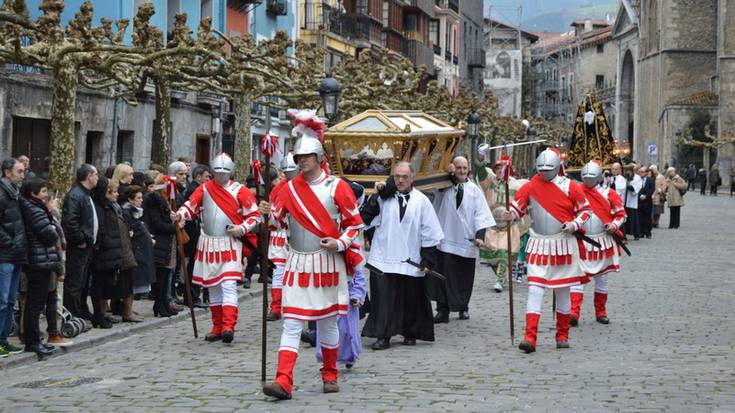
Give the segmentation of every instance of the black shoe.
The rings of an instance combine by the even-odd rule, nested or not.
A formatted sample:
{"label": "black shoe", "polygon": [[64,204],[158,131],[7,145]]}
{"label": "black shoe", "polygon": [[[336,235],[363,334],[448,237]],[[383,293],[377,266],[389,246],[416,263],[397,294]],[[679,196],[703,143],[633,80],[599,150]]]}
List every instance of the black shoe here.
{"label": "black shoe", "polygon": [[304,329],[301,334],[301,341],[310,344],[311,347],[316,347],[316,333],[314,330],[308,329]]}
{"label": "black shoe", "polygon": [[416,339],[410,338],[404,338],[403,343],[403,345],[411,346],[415,346],[416,344]]}
{"label": "black shoe", "polygon": [[251,287],[251,279],[247,278],[246,277],[243,281],[243,288],[248,289],[252,288]]}
{"label": "black shoe", "polygon": [[577,327],[579,322],[577,318],[572,316],[570,316],[570,325],[573,327]]}
{"label": "black shoe", "polygon": [[438,311],[433,320],[435,324],[440,323],[448,323],[449,321],[449,316],[448,312],[440,311]]}
{"label": "black shoe", "polygon": [[157,317],[171,317],[173,314],[170,312],[168,307],[161,302],[155,302],[153,308],[154,316]]}
{"label": "black shoe", "polygon": [[353,364],[349,364],[349,363],[344,366],[348,369],[351,369],[353,366]]}
{"label": "black shoe", "polygon": [[230,330],[224,330],[222,334],[222,342],[225,343],[231,343],[234,339],[234,331]]}
{"label": "black shoe", "polygon": [[607,325],[608,323],[609,325],[610,321],[608,317],[604,316],[600,317],[597,317],[596,320],[598,323]]}
{"label": "black shoe", "polygon": [[39,344],[48,350],[53,351],[56,347],[47,343],[40,342]]}
{"label": "black shoe", "polygon": [[526,353],[528,354],[536,351],[535,346],[534,347],[531,343],[524,341],[522,341],[519,345],[519,347],[518,348],[522,350]]}
{"label": "black shoe", "polygon": [[112,324],[110,321],[103,317],[94,317],[92,321],[92,324],[94,328],[108,329],[112,328]]}
{"label": "black shoe", "polygon": [[562,341],[557,341],[556,348],[559,349],[566,349],[570,348],[568,341],[564,340]]}
{"label": "black shoe", "polygon": [[276,383],[269,383],[263,387],[263,393],[268,396],[274,397],[280,400],[289,400],[292,398],[291,394],[286,392],[281,386]]}
{"label": "black shoe", "polygon": [[380,338],[370,347],[374,350],[381,350],[388,349],[390,346],[390,338]]}
{"label": "black shoe", "polygon": [[276,321],[280,319],[280,317],[278,314],[271,312],[269,312],[266,317],[266,321]]}
{"label": "black shoe", "polygon": [[44,346],[40,343],[36,343],[36,344],[30,346],[26,346],[24,350],[27,352],[32,352],[36,353],[39,357],[42,357],[47,356],[52,354],[55,347],[52,346],[52,349],[49,349]]}
{"label": "black shoe", "polygon": [[460,311],[459,314],[459,320],[466,320],[470,319],[469,312],[467,311]]}

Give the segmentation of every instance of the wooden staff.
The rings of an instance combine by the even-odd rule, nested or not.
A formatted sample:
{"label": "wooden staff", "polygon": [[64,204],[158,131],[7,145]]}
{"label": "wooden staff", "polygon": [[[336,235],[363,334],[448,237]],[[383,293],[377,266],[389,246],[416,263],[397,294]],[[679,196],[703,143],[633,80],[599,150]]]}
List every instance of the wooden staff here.
{"label": "wooden staff", "polygon": [[[191,282],[188,266],[187,258],[186,258],[184,250],[184,245],[190,241],[188,234],[181,228],[178,223],[175,223],[176,233],[177,249],[180,266],[184,278],[185,286],[185,292],[187,304],[190,311],[192,326],[195,338],[198,338],[198,332],[194,310],[192,295]],[[169,199],[169,203],[171,210],[175,212],[175,204],[173,199]]]}
{"label": "wooden staff", "polygon": [[[513,265],[512,258],[512,242],[511,238],[512,222],[508,221],[506,226],[507,238],[507,254],[508,266],[507,270],[509,298],[509,310],[510,330],[511,342],[514,346],[514,314],[513,291],[512,269]],[[506,210],[510,211],[509,175],[506,175],[504,181],[505,198]],[[508,164],[506,168],[511,167]]]}
{"label": "wooden staff", "polygon": [[[266,357],[267,353],[266,349],[267,345],[267,324],[266,320],[268,309],[268,285],[267,280],[270,264],[268,259],[269,231],[268,219],[265,217],[260,227],[258,248],[260,251],[260,278],[263,284],[262,301],[261,346],[261,382],[265,383],[266,379]],[[268,201],[271,190],[270,163],[271,155],[264,150],[265,162],[264,172],[262,175],[264,179],[264,193],[263,200]],[[260,187],[259,182],[256,182],[256,195],[260,199]]]}

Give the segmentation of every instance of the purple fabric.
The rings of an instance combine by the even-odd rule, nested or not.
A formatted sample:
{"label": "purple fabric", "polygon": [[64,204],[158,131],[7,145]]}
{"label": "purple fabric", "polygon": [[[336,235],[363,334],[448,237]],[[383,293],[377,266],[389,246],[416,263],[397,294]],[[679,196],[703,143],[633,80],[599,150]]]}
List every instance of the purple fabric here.
{"label": "purple fabric", "polygon": [[[338,317],[339,341],[338,364],[354,364],[362,351],[361,340],[361,335],[359,327],[359,306],[354,306],[350,303],[347,315]],[[350,300],[357,299],[360,305],[363,305],[366,295],[366,280],[363,272],[363,268],[357,268],[354,273],[348,284]],[[316,355],[318,362],[322,361],[319,331],[317,327],[317,344]]]}

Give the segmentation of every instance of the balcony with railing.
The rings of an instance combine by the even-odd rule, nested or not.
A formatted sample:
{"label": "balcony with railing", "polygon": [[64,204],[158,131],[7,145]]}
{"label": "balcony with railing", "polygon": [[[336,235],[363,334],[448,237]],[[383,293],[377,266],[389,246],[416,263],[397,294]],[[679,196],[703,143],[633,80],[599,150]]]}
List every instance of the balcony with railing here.
{"label": "balcony with railing", "polygon": [[401,53],[409,59],[417,67],[423,65],[426,67],[428,74],[433,74],[433,58],[434,54],[432,48],[427,47],[422,43],[415,40],[403,39],[401,43]]}
{"label": "balcony with railing", "polygon": [[439,44],[433,44],[433,50],[435,55],[440,56],[441,56],[441,48]]}
{"label": "balcony with railing", "polygon": [[445,59],[447,62],[451,62],[451,58],[452,54],[451,53],[449,50],[445,50]]}
{"label": "balcony with railing", "polygon": [[452,62],[454,65],[458,65],[459,61],[459,59],[457,55],[453,55],[452,58]]}
{"label": "balcony with railing", "polygon": [[473,68],[484,68],[486,65],[486,55],[484,50],[480,48],[471,48],[467,50],[467,54],[466,59],[468,67]]}
{"label": "balcony with railing", "polygon": [[307,3],[306,7],[310,9],[305,13],[304,30],[328,32],[350,39],[354,38],[357,34],[358,30],[358,24],[357,17],[341,10],[333,7],[326,3]]}

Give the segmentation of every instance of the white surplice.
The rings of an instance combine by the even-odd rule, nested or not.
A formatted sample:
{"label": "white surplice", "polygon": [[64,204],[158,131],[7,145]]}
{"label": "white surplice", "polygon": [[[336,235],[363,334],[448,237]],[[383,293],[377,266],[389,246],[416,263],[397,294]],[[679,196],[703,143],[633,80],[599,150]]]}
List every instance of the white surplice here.
{"label": "white surplice", "polygon": [[436,192],[433,204],[443,231],[444,237],[437,248],[441,251],[468,258],[477,258],[478,251],[474,243],[475,236],[477,231],[494,227],[496,223],[488,206],[485,196],[477,185],[469,181],[463,184],[463,197],[459,208],[456,207],[456,200],[458,185]]}
{"label": "white surplice", "polygon": [[425,274],[413,266],[403,262],[408,258],[417,263],[421,262],[420,248],[436,247],[444,236],[433,206],[427,197],[417,189],[412,189],[409,194],[409,198],[403,220],[400,220],[400,211],[399,202],[403,202],[396,196],[384,200],[378,197],[380,212],[373,220],[368,228],[376,227],[372,242],[368,263],[372,265],[384,273],[393,273],[422,278]]}

